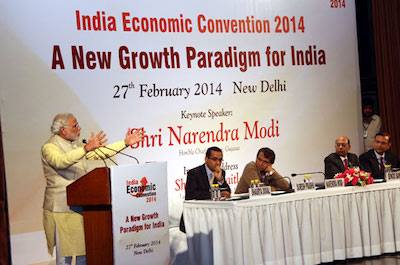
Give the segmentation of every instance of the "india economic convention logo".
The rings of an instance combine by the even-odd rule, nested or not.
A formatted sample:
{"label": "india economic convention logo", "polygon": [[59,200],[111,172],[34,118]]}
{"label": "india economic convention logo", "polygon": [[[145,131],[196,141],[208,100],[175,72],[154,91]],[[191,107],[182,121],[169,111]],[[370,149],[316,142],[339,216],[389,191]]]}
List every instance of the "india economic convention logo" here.
{"label": "india economic convention logo", "polygon": [[146,176],[142,176],[139,181],[139,178],[132,178],[131,180],[127,180],[126,183],[126,193],[130,195],[135,198],[152,196],[156,196],[156,184],[152,183],[148,181]]}

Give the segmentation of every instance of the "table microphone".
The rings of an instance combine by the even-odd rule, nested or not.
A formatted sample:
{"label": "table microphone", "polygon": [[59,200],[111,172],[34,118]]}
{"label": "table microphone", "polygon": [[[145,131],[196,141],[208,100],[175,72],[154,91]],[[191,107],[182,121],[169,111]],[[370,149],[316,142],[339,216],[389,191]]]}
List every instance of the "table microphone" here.
{"label": "table microphone", "polygon": [[324,175],[325,178],[325,176],[324,172],[307,172],[305,173],[292,173],[291,175],[292,177],[297,176],[309,175],[320,174]]}
{"label": "table microphone", "polygon": [[[318,171],[316,172],[299,173],[292,173],[291,176],[293,177],[298,176],[311,175],[322,174],[324,177],[325,180],[325,173],[320,171]],[[315,183],[316,188],[319,189],[323,189],[325,188],[325,184],[323,183]]]}

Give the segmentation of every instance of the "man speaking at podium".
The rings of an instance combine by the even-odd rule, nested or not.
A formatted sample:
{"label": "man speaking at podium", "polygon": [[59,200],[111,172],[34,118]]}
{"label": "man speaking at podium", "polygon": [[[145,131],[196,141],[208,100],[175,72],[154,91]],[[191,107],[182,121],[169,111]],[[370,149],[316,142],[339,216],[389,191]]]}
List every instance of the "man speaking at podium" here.
{"label": "man speaking at podium", "polygon": [[46,180],[46,187],[44,197],[44,210],[43,221],[49,254],[53,253],[54,245],[56,248],[56,261],[57,265],[71,264],[72,256],[76,256],[76,265],[86,264],[85,247],[83,224],[83,219],[81,215],[72,211],[67,204],[66,195],[66,187],[77,179],[86,174],[88,169],[86,159],[103,159],[114,155],[118,152],[127,147],[141,141],[142,137],[142,130],[128,130],[125,136],[125,139],[106,146],[110,148],[101,148],[107,141],[105,133],[101,131],[95,134],[91,132],[91,135],[83,145],[78,141],[80,136],[80,127],[75,116],[67,112],[55,115],[51,128],[52,137],[41,147],[43,169]]}

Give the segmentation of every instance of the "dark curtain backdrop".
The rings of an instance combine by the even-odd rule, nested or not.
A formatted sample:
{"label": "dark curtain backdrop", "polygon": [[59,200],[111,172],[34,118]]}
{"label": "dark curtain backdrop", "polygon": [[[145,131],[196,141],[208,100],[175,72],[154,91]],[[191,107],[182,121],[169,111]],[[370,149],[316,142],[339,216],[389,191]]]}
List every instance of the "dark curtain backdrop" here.
{"label": "dark curtain backdrop", "polygon": [[400,154],[400,0],[393,1],[377,0],[372,0],[373,26],[373,31],[375,44],[376,62],[376,71],[378,87],[378,94],[380,110],[380,114],[383,124],[383,129],[392,135],[392,150],[398,157]]}
{"label": "dark curtain backdrop", "polygon": [[[0,264],[3,265],[11,264],[10,250],[9,231],[8,213],[7,204],[7,200],[6,185],[5,176],[4,159],[3,150],[2,137],[0,137]],[[0,122],[0,136],[2,136],[1,121]]]}

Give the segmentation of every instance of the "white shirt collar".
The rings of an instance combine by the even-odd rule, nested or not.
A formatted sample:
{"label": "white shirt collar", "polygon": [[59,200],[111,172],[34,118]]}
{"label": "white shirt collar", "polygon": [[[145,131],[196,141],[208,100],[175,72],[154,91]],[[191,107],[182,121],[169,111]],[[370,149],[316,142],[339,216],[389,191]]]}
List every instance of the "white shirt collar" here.
{"label": "white shirt collar", "polygon": [[380,160],[381,156],[384,160],[385,158],[385,153],[384,153],[381,155],[379,154],[374,150],[375,155],[378,160]]}

